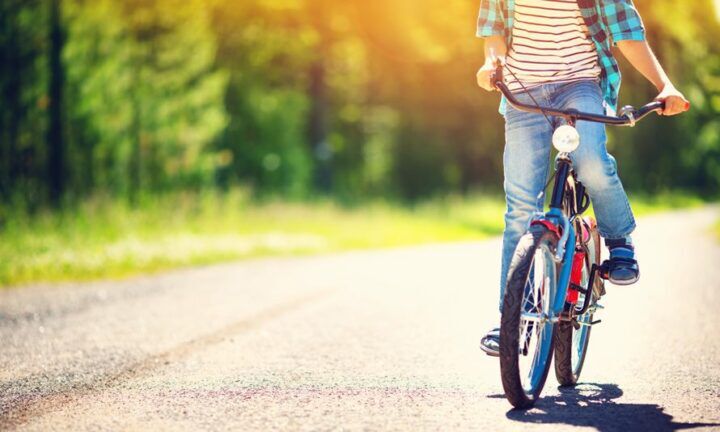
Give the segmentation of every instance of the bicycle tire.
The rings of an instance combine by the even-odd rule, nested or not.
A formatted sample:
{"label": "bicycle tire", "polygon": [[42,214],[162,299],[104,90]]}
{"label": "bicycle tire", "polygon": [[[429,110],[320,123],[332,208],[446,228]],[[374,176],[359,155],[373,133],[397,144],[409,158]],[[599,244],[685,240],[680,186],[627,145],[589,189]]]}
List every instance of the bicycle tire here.
{"label": "bicycle tire", "polygon": [[[576,330],[570,322],[561,322],[557,327],[555,335],[554,355],[555,373],[559,384],[564,387],[575,386],[578,381],[584,365],[589,344],[592,327],[586,326]],[[593,264],[600,264],[601,247],[599,234],[596,228],[591,223],[590,238],[585,248],[587,256],[585,269],[588,275]],[[593,321],[593,315],[586,315],[582,321],[588,323]],[[596,296],[599,291],[596,287],[590,287],[591,295]],[[573,363],[573,353],[576,353],[577,357]],[[601,282],[596,278],[596,285]]]}
{"label": "bicycle tire", "polygon": [[[528,374],[535,376],[535,385],[529,388],[524,387],[520,375],[519,356],[522,355],[519,345],[520,340],[521,312],[525,302],[525,290],[539,248],[549,255],[548,259],[552,260],[552,253],[557,249],[558,235],[541,225],[535,225],[521,238],[516,249],[508,275],[508,282],[503,302],[500,335],[500,360],[501,378],[506,397],[515,408],[523,409],[532,407],[537,400],[544,386],[552,359],[555,324],[545,323],[538,334],[548,331],[543,337],[543,346],[540,350],[545,359],[540,358],[538,371],[533,368]],[[555,280],[550,292],[549,305],[554,301]],[[552,268],[556,268],[555,261],[551,261]],[[537,362],[533,358],[533,365]],[[552,275],[557,278],[556,272]]]}

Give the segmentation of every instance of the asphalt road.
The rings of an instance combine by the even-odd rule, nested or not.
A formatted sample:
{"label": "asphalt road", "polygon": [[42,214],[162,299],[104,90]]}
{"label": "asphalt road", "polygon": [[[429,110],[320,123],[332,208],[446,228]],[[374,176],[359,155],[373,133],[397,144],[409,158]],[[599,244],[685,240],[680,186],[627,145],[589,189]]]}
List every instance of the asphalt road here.
{"label": "asphalt road", "polygon": [[581,386],[572,390],[559,390],[551,374],[542,401],[531,411],[512,411],[502,394],[497,360],[483,355],[477,347],[479,336],[497,320],[497,269],[500,240],[295,259],[265,259],[175,272],[119,282],[25,288],[0,292],[0,428],[26,430],[503,430],[644,430],[659,431],[683,429],[720,430],[720,243],[709,234],[710,227],[720,216],[718,207],[666,214],[644,218],[635,237],[643,271],[641,282],[633,287],[609,287],[601,324],[594,328]]}

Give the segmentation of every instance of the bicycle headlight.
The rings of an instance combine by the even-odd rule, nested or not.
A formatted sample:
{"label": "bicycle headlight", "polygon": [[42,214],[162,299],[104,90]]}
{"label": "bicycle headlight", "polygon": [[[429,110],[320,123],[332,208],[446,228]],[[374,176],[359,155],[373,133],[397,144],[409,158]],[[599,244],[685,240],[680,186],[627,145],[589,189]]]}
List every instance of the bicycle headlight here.
{"label": "bicycle headlight", "polygon": [[560,152],[564,152],[569,153],[577,149],[580,143],[580,137],[575,127],[568,125],[562,125],[555,130],[552,139],[554,147]]}

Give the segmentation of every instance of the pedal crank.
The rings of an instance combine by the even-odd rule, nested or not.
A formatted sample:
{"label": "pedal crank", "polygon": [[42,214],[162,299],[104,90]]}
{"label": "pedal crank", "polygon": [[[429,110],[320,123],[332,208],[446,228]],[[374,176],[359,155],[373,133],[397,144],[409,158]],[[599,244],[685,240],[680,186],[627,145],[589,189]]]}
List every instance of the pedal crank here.
{"label": "pedal crank", "polygon": [[597,269],[597,273],[600,278],[604,280],[608,280],[609,278],[610,264],[609,260],[605,260],[600,266],[594,265],[593,266],[594,270],[595,268]]}

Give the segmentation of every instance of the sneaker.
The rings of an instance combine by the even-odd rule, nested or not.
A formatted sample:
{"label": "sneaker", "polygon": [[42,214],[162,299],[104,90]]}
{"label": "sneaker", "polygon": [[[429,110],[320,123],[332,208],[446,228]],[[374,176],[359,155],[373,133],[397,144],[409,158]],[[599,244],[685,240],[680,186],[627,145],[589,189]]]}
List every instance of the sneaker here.
{"label": "sneaker", "polygon": [[611,283],[622,286],[629,285],[636,283],[639,279],[640,274],[638,262],[635,258],[635,252],[632,244],[630,238],[615,240],[605,240],[610,252],[610,257],[607,263],[607,278]]}
{"label": "sneaker", "polygon": [[494,328],[487,333],[480,341],[480,349],[490,356],[499,357],[500,328]]}

